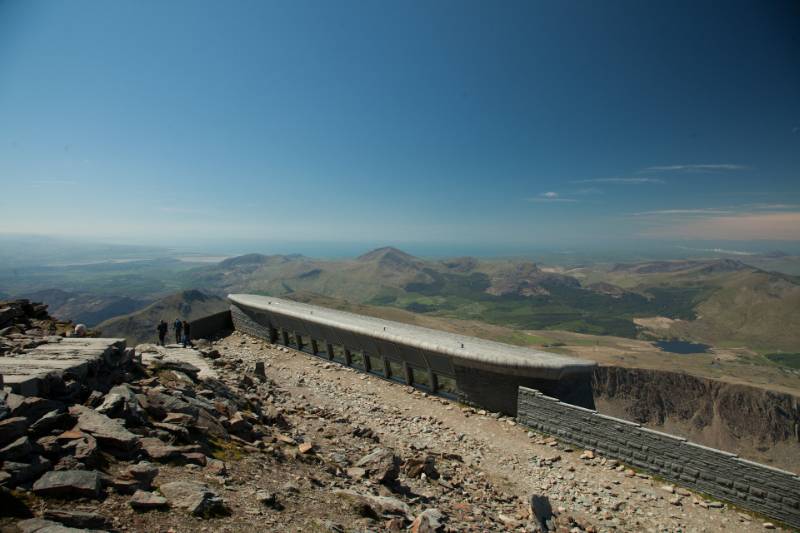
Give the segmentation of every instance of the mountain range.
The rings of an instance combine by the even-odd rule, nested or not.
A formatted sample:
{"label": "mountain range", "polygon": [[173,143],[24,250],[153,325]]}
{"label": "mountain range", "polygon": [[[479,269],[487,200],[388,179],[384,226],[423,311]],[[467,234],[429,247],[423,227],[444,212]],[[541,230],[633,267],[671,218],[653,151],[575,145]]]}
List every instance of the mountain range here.
{"label": "mountain range", "polygon": [[[471,320],[525,330],[554,330],[632,338],[681,338],[721,346],[742,346],[763,354],[800,352],[800,282],[797,276],[767,271],[733,258],[663,260],[569,266],[541,265],[526,259],[488,259],[464,257],[428,261],[392,247],[383,247],[349,260],[322,260],[297,254],[281,255],[248,254],[205,265],[172,264],[162,260],[151,267],[136,270],[104,269],[102,283],[88,278],[102,289],[30,291],[24,295],[50,303],[53,313],[102,327],[104,332],[122,332],[135,339],[152,339],[152,329],[159,319],[192,318],[224,308],[227,293],[250,293],[290,297],[310,301],[331,298],[356,304],[396,308],[435,317]],[[168,287],[184,288],[176,292],[164,293]]]}

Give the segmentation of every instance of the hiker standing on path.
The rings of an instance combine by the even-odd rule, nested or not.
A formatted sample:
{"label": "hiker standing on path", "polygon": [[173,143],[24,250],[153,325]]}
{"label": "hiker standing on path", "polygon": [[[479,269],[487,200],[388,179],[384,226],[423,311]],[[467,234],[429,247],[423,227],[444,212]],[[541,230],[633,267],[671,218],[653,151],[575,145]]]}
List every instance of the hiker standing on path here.
{"label": "hiker standing on path", "polygon": [[159,340],[159,345],[164,347],[166,335],[168,331],[168,324],[162,319],[158,325],[157,329]]}
{"label": "hiker standing on path", "polygon": [[173,325],[175,333],[175,340],[176,344],[178,344],[182,342],[182,330],[183,324],[180,319],[181,318],[176,318],[176,319]]}
{"label": "hiker standing on path", "polygon": [[188,343],[189,345],[190,343],[190,323],[187,321],[183,321],[183,347],[186,348]]}

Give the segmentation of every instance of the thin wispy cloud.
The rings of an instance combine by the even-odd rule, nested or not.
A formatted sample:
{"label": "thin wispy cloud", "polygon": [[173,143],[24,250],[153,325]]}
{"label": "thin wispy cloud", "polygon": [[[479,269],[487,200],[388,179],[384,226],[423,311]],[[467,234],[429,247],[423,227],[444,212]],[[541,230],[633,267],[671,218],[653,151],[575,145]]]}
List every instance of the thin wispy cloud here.
{"label": "thin wispy cloud", "polygon": [[755,204],[749,204],[750,207],[757,210],[787,210],[800,209],[800,204],[794,204],[772,203],[757,203]]}
{"label": "thin wispy cloud", "polygon": [[777,213],[795,210],[800,210],[800,205],[796,204],[784,204],[776,203],[772,204],[764,203],[758,203],[754,204],[746,204],[731,206],[692,208],[682,208],[651,210],[632,213],[629,215],[637,217],[663,217],[686,216],[708,216],[731,215],[739,215],[759,212],[757,213],[773,212]]}
{"label": "thin wispy cloud", "polygon": [[527,199],[528,201],[538,203],[574,203],[579,200],[572,198],[567,198],[563,197],[558,193],[553,191],[549,191],[540,194],[535,197]]}
{"label": "thin wispy cloud", "polygon": [[733,164],[683,164],[679,165],[673,165],[653,166],[645,168],[640,172],[655,172],[662,171],[685,172],[709,172],[734,171],[748,169],[749,167],[745,165]]}
{"label": "thin wispy cloud", "polygon": [[655,184],[661,184],[665,183],[663,179],[651,177],[613,177],[609,178],[599,178],[579,180],[575,180],[571,182],[575,184],[590,183],[621,184],[626,185]]}
{"label": "thin wispy cloud", "polygon": [[670,216],[683,215],[694,216],[713,215],[730,214],[734,212],[728,209],[716,208],[697,208],[695,209],[674,209],[652,210],[633,213],[630,215],[639,217],[648,216]]}

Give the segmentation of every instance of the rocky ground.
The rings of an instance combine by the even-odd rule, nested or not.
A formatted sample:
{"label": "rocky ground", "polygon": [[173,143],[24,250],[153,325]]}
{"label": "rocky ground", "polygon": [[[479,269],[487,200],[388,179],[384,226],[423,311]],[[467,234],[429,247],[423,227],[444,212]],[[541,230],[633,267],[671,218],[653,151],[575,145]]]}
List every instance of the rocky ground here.
{"label": "rocky ground", "polygon": [[[235,332],[215,342],[197,341],[196,350],[140,345],[120,372],[102,390],[71,386],[71,395],[57,398],[27,398],[5,391],[0,396],[0,526],[5,531],[65,532],[78,530],[179,532],[188,531],[539,531],[735,531],[773,528],[772,524],[638,473],[605,458],[558,443],[555,439],[531,433],[506,417],[473,409]],[[37,340],[51,334],[28,323],[20,334]]]}

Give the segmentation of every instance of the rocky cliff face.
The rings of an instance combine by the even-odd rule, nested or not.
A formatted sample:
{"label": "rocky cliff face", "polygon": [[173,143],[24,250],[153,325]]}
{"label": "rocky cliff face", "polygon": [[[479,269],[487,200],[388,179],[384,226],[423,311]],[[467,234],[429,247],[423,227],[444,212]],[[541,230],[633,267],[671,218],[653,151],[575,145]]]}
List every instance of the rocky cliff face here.
{"label": "rocky cliff face", "polygon": [[795,472],[800,471],[800,398],[788,394],[682,374],[652,370],[615,367],[597,367],[593,377],[593,390],[597,407],[600,412],[632,420],[651,428],[679,435],[698,443],[736,453],[742,457],[766,463]]}

